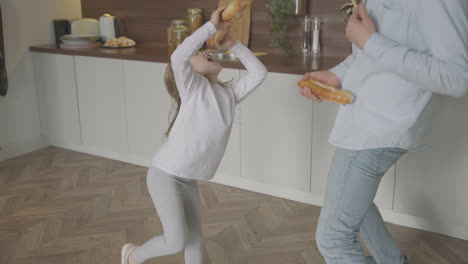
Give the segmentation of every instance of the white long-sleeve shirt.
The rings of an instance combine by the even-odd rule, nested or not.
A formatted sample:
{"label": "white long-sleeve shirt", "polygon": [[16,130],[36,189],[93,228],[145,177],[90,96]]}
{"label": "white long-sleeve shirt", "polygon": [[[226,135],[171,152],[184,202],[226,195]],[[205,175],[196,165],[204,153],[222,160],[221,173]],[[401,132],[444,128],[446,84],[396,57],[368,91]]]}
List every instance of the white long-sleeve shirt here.
{"label": "white long-sleeve shirt", "polygon": [[181,99],[180,111],[168,138],[154,157],[152,164],[163,171],[179,177],[200,180],[207,180],[213,177],[224,154],[231,131],[236,106],[263,82],[267,74],[266,68],[251,51],[239,42],[230,51],[235,54],[247,70],[247,75],[225,89],[219,85],[210,83],[208,79],[193,70],[190,59],[200,48],[206,40],[216,32],[216,27],[209,21],[189,37],[175,50],[171,57],[171,62],[175,77],[176,83]]}
{"label": "white long-sleeve shirt", "polygon": [[373,34],[362,51],[353,46],[353,54],[339,65],[331,69],[341,80],[343,89],[352,91],[357,96],[354,104],[340,107],[329,141],[336,146],[356,150],[387,147],[397,147],[414,151],[425,147],[429,144],[426,140],[431,117],[429,107],[433,93],[459,97],[463,96],[468,91],[468,0],[369,0],[365,1],[371,17],[377,26],[377,32]]}

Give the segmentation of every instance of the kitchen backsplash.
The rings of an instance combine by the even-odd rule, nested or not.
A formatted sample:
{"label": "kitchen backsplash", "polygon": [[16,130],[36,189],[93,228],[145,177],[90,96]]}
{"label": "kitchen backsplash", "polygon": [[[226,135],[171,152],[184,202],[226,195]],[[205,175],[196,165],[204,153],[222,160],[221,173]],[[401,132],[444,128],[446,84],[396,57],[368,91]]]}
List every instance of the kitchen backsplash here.
{"label": "kitchen backsplash", "polygon": [[[97,18],[106,12],[121,18],[124,22],[127,32],[127,36],[134,39],[138,42],[150,42],[166,46],[166,31],[171,19],[185,18],[187,14],[187,8],[196,7],[207,9],[212,9],[217,6],[217,0],[172,0],[168,1],[158,0],[81,0],[83,16]],[[350,45],[345,36],[345,24],[339,12],[339,7],[348,2],[345,0],[307,0],[309,9],[312,16],[319,16],[324,20],[321,32],[322,54],[326,56],[344,56],[350,53]],[[257,51],[280,53],[279,49],[271,47],[271,41],[268,35],[269,27],[268,16],[266,5],[269,0],[255,0],[252,7],[252,22],[250,48]],[[288,35],[290,45],[297,50],[301,50],[303,26],[303,17],[291,17]]]}

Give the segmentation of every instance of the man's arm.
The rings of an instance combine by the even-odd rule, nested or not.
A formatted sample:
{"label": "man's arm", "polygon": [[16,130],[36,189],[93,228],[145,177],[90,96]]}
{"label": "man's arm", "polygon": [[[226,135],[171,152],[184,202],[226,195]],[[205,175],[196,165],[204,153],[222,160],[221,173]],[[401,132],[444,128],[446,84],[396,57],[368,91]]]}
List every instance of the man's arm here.
{"label": "man's arm", "polygon": [[463,96],[468,89],[468,0],[423,0],[417,12],[419,28],[429,47],[429,53],[421,53],[394,41],[378,33],[373,34],[365,46],[363,51],[381,65],[389,70],[398,74],[408,81],[416,83],[423,89],[436,93],[459,97]]}
{"label": "man's arm", "polygon": [[341,83],[342,82],[344,77],[355,61],[356,53],[354,46],[353,47],[353,53],[347,57],[344,61],[329,70],[329,71],[333,72],[339,79]]}

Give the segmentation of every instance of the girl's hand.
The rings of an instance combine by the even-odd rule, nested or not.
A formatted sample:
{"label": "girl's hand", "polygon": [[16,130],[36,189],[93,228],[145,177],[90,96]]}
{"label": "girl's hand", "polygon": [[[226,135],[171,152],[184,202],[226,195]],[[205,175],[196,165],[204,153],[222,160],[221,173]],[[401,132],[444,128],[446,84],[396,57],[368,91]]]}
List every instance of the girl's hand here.
{"label": "girl's hand", "polygon": [[376,26],[372,19],[369,15],[367,9],[365,5],[361,3],[359,6],[359,12],[353,12],[352,16],[349,18],[346,30],[346,35],[349,40],[360,49],[363,50],[369,39],[376,30]]}
{"label": "girl's hand", "polygon": [[226,22],[222,21],[221,15],[225,8],[217,8],[213,13],[210,20],[215,26],[218,30],[225,28],[232,25],[232,23],[230,22]]}
{"label": "girl's hand", "polygon": [[[326,84],[336,87],[340,87],[341,83],[339,79],[333,72],[329,71],[320,71],[316,72],[306,73],[301,80],[308,80],[310,79],[325,83]],[[311,90],[307,88],[300,88],[299,93],[300,91],[300,94],[307,98],[316,102],[321,102],[324,100],[313,94]]]}
{"label": "girl's hand", "polygon": [[238,42],[234,40],[228,35],[226,35],[226,36],[221,42],[217,42],[216,45],[219,49],[224,50],[229,50]]}

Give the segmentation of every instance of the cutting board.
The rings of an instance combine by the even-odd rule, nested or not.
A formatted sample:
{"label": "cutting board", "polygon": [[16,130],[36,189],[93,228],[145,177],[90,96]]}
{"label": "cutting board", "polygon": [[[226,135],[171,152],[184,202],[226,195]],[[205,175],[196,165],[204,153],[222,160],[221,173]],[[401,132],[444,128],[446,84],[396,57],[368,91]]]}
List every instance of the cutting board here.
{"label": "cutting board", "polygon": [[[244,45],[248,47],[250,35],[251,25],[251,5],[244,10],[244,11],[242,16],[236,21],[234,23],[231,27],[229,34],[234,40],[238,40],[242,42]],[[218,7],[227,7],[231,0],[218,0]]]}

